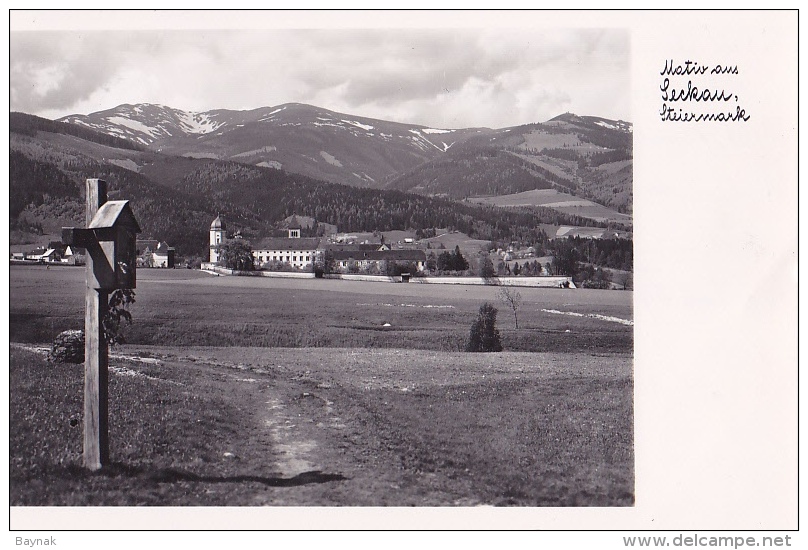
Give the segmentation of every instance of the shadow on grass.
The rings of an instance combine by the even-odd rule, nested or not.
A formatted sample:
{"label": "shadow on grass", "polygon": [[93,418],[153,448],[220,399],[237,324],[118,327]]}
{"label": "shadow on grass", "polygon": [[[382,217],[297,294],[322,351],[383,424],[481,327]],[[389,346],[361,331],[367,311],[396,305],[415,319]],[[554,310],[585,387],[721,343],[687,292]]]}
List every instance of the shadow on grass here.
{"label": "shadow on grass", "polygon": [[340,474],[323,473],[319,470],[304,472],[290,478],[247,475],[223,476],[202,475],[171,468],[149,469],[144,467],[128,465],[120,463],[114,463],[95,472],[91,472],[83,468],[76,466],[67,468],[69,475],[77,477],[93,476],[108,477],[124,477],[139,478],[158,483],[194,482],[211,483],[236,483],[251,482],[260,483],[270,487],[294,487],[312,484],[320,484],[335,481],[343,481],[349,479]]}

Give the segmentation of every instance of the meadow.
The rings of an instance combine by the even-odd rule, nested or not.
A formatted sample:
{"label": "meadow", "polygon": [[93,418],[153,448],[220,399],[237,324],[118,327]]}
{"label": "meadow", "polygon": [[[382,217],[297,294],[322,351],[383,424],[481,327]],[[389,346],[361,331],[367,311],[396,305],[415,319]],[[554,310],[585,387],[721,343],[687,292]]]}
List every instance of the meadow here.
{"label": "meadow", "polygon": [[612,221],[629,224],[633,221],[630,215],[620,213],[615,210],[588,200],[551,189],[541,189],[506,195],[469,199],[469,202],[504,207],[518,207],[541,206],[549,207],[563,213],[592,219],[598,221]]}
{"label": "meadow", "polygon": [[[462,351],[471,325],[483,301],[493,302],[499,309],[499,325],[506,351],[603,351],[631,353],[633,343],[633,327],[613,322],[546,312],[552,310],[632,320],[632,293],[600,290],[519,288],[524,302],[517,311],[520,329],[516,330],[511,311],[498,301],[496,287],[474,286],[397,284],[314,279],[280,279],[241,277],[217,277],[197,270],[139,270],[135,304],[130,309],[135,322],[124,330],[128,344],[191,346],[347,347],[398,348]],[[62,330],[83,328],[84,274],[83,268],[61,267],[47,270],[40,266],[15,266],[11,268],[10,341],[36,343],[49,342]]]}
{"label": "meadow", "polygon": [[11,268],[10,439],[10,496],[12,505],[331,506],[630,506],[634,503],[633,386],[631,292],[521,288],[524,299],[516,331],[511,314],[499,306],[505,352],[471,354],[459,351],[482,300],[496,301],[496,288],[335,281],[217,277],[190,270],[140,270],[128,345],[113,348],[110,363],[110,416],[111,464],[95,474],[81,468],[82,365],[49,364],[42,353],[54,334],[64,328],[80,328],[83,303],[83,269],[18,267]]}

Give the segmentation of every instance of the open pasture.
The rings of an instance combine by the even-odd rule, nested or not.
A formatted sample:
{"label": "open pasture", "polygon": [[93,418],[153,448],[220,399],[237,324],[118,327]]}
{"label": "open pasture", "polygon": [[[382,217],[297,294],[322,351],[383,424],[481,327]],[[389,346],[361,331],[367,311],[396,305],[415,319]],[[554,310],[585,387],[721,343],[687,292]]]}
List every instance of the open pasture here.
{"label": "open pasture", "polygon": [[536,149],[534,150],[566,148],[577,151],[586,152],[603,150],[605,148],[586,142],[582,142],[579,135],[572,133],[548,133],[540,130],[528,133],[524,135],[524,141],[519,147],[524,150]]}
{"label": "open pasture", "polygon": [[623,223],[631,223],[632,219],[630,215],[620,213],[615,210],[591,201],[552,189],[538,189],[507,195],[488,197],[478,197],[468,200],[471,202],[502,207],[521,207],[542,206],[554,209],[567,214],[593,219],[597,221],[615,221]]}
{"label": "open pasture", "polygon": [[[634,327],[587,315],[618,318],[629,322],[632,318],[632,292],[576,289],[518,289],[524,301],[517,311],[520,329],[515,330],[512,312],[497,300],[497,287],[490,286],[395,284],[313,279],[284,279],[216,276],[193,270],[139,270],[135,304],[131,307],[134,323],[126,328],[127,342],[134,344],[189,346],[342,347],[403,348],[454,351],[462,350],[472,323],[482,302],[493,302],[499,309],[498,325],[507,351],[587,351],[632,352]],[[11,268],[10,339],[17,342],[46,343],[62,330],[83,327],[84,269],[66,267],[47,270],[39,266],[15,266]],[[584,317],[549,313],[545,310],[579,313]]]}
{"label": "open pasture", "polygon": [[10,497],[12,505],[335,506],[631,506],[634,501],[632,332],[632,314],[631,292],[521,288],[520,329],[514,329],[511,313],[500,305],[499,323],[506,352],[466,354],[461,350],[481,302],[496,300],[496,287],[404,284],[214,276],[194,270],[140,270],[128,345],[112,348],[110,362],[110,465],[93,474],[81,468],[82,366],[49,364],[39,353],[60,329],[82,327],[84,269],[15,266],[11,269],[10,448]]}
{"label": "open pasture", "polygon": [[10,500],[12,505],[289,506],[629,506],[633,504],[633,431],[631,358],[627,355],[530,353],[473,354],[393,349],[295,349],[126,346],[126,358],[110,357],[110,466],[92,474],[81,467],[82,365],[51,365],[32,352],[12,347],[10,366]]}
{"label": "open pasture", "polygon": [[[457,231],[450,231],[447,229],[439,229],[436,236],[423,240],[423,242],[427,242],[436,256],[446,251],[453,251],[457,245],[465,257],[470,260],[478,255],[481,250],[489,251],[490,241],[474,239],[464,233]],[[427,249],[427,254],[431,251]]]}

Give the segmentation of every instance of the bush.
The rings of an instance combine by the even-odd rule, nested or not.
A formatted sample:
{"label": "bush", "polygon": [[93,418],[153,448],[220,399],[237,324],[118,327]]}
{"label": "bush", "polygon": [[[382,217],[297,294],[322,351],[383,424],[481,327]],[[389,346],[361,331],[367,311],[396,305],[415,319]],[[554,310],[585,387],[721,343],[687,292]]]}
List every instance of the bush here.
{"label": "bush", "polygon": [[83,330],[66,330],[57,335],[53,342],[49,356],[49,360],[53,362],[64,363],[83,363],[85,359],[85,339]]}
{"label": "bush", "polygon": [[496,319],[498,311],[494,306],[486,302],[480,308],[478,316],[470,330],[469,340],[466,347],[466,351],[471,352],[499,352],[503,350],[501,342],[500,334],[496,326]]}

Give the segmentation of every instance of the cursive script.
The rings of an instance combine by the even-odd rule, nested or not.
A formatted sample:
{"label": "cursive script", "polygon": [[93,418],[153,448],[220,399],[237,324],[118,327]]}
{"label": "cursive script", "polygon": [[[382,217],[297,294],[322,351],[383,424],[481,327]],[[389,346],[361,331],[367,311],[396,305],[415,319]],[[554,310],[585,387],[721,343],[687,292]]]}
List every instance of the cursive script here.
{"label": "cursive script", "polygon": [[[689,59],[681,63],[677,63],[672,59],[666,59],[663,68],[659,73],[663,78],[659,88],[663,105],[659,114],[662,122],[746,122],[751,118],[739,104],[739,95],[728,88],[738,81],[732,79],[740,74],[738,66],[719,64],[715,65],[703,64]],[[729,107],[728,103],[734,103],[734,109]]]}

